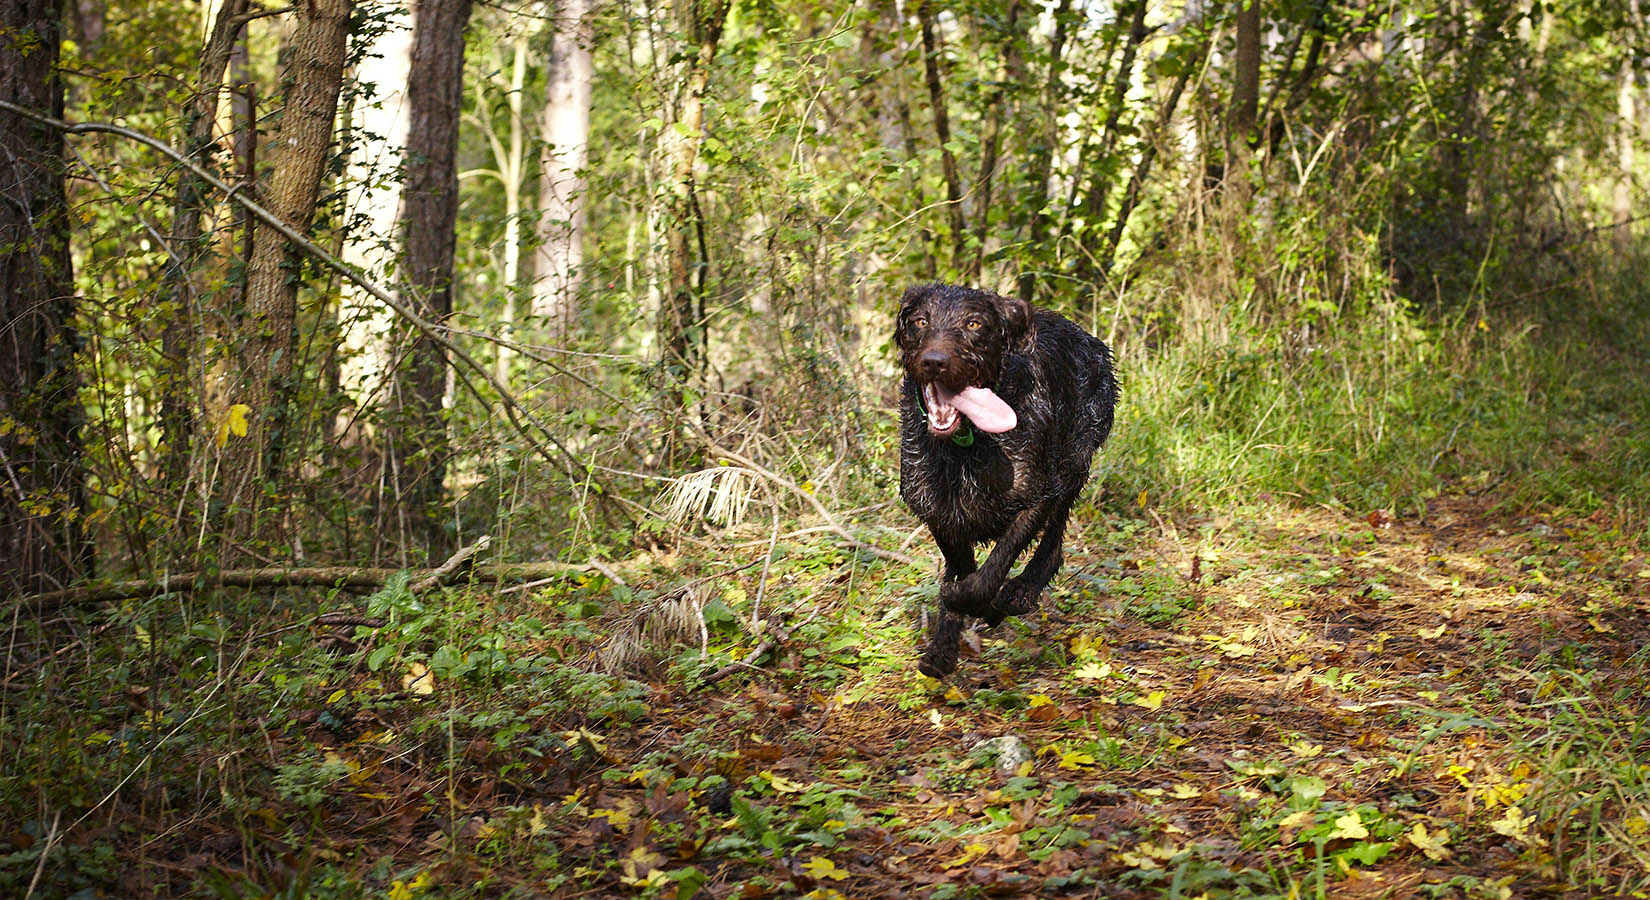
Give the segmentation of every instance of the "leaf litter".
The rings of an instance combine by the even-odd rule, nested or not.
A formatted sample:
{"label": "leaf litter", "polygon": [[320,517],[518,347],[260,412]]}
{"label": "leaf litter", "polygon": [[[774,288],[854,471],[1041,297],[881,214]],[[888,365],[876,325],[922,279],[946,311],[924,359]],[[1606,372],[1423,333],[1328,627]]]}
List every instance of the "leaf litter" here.
{"label": "leaf litter", "polygon": [[[295,787],[240,817],[234,835],[203,815],[142,852],[164,883],[168,866],[211,865],[262,886],[319,866],[351,870],[364,886],[396,896],[830,897],[1500,897],[1613,893],[1650,887],[1650,779],[1645,766],[1645,556],[1596,522],[1537,530],[1472,498],[1437,498],[1424,521],[1300,509],[1177,521],[1173,529],[1125,528],[1098,514],[1068,540],[1068,564],[1041,616],[986,631],[950,685],[915,673],[917,607],[928,602],[913,574],[809,547],[772,574],[771,607],[795,627],[774,654],[701,691],[692,673],[734,662],[757,642],[719,600],[695,600],[696,623],[623,678],[612,676],[582,705],[512,694],[506,680],[466,688],[467,653],[395,668],[400,694],[336,721],[324,709],[292,731],[266,728],[269,751],[284,764],[316,747],[320,795]],[[506,653],[598,659],[606,622],[579,614]],[[737,603],[757,590],[748,571],[700,593]],[[483,724],[501,708],[526,736],[503,742]],[[359,666],[328,696],[372,691],[372,673]],[[583,610],[586,600],[549,595],[513,601]],[[609,612],[614,624],[634,623],[637,606]],[[303,814],[317,823],[296,841],[292,821]]]}

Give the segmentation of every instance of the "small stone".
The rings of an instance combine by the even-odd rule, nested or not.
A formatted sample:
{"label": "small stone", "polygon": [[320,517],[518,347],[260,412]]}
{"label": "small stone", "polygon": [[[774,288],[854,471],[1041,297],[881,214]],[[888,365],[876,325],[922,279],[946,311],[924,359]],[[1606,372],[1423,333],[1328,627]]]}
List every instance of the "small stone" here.
{"label": "small stone", "polygon": [[995,768],[1006,776],[1011,776],[1017,773],[1023,764],[1031,761],[1033,757],[1030,747],[1023,739],[1016,735],[1011,734],[975,742],[970,749],[970,754],[983,753],[995,758]]}

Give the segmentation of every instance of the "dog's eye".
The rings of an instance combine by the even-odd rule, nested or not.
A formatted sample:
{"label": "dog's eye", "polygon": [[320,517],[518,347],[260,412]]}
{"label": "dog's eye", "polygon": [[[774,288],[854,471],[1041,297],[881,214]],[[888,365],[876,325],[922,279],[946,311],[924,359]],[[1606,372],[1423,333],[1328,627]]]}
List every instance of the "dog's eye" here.
{"label": "dog's eye", "polygon": [[927,327],[928,323],[927,319],[919,316],[913,319],[912,322],[913,328],[922,329]]}
{"label": "dog's eye", "polygon": [[970,319],[966,321],[966,328],[971,331],[976,331],[983,327],[983,322],[979,319]]}

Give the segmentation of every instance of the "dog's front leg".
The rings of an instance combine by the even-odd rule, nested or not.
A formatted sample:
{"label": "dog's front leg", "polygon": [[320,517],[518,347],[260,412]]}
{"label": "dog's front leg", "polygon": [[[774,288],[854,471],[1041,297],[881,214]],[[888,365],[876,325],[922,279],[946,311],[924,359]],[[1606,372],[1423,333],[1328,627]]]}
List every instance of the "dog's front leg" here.
{"label": "dog's front leg", "polygon": [[1020,512],[994,546],[978,570],[955,581],[942,585],[939,596],[942,605],[953,612],[987,618],[992,616],[996,597],[1007,578],[1010,569],[1043,526],[1049,511],[1044,504]]}
{"label": "dog's front leg", "polygon": [[[962,615],[949,609],[942,602],[934,612],[927,645],[918,664],[919,671],[932,678],[941,679],[953,672],[958,664],[963,621]],[[941,591],[972,573],[977,569],[972,544],[965,540],[949,539],[936,534],[935,538],[944,559]]]}

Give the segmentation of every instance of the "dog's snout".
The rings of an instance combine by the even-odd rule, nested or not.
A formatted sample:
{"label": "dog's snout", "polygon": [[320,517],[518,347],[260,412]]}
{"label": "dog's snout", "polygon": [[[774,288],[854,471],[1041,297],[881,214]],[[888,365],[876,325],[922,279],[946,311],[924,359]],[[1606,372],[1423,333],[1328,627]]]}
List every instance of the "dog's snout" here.
{"label": "dog's snout", "polygon": [[945,372],[951,361],[951,355],[943,350],[931,349],[923,352],[920,356],[918,361],[921,368],[925,374],[931,377],[939,376]]}

